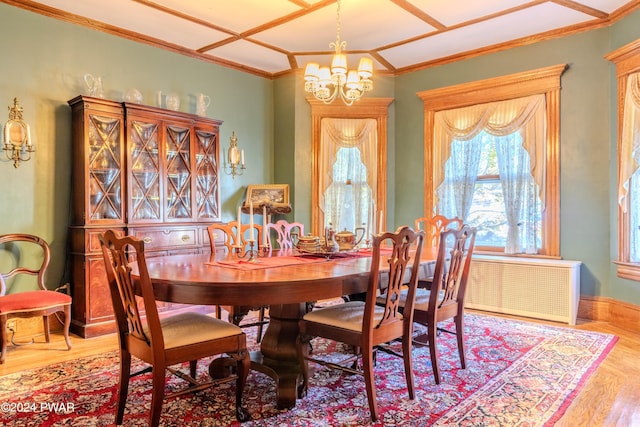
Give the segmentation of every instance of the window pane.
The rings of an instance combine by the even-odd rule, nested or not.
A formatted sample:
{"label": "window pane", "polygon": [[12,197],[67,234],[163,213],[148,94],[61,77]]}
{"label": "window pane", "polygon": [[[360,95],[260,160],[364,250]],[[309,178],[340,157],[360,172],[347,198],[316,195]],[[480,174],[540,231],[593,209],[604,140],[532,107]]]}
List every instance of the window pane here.
{"label": "window pane", "polygon": [[324,195],[325,199],[325,227],[332,227],[338,231],[345,230],[354,231],[359,227],[364,227],[371,222],[374,214],[371,210],[372,198],[371,188],[367,182],[366,166],[362,163],[360,150],[356,148],[347,148],[343,147],[338,150],[332,170],[332,182],[327,189]]}
{"label": "window pane", "polygon": [[[541,246],[542,239],[541,232],[542,218],[541,203],[538,197],[537,188],[530,173],[529,156],[522,146],[521,137],[518,132],[503,136],[494,136],[483,131],[471,141],[452,141],[452,156],[471,155],[472,151],[467,151],[460,149],[464,144],[479,143],[480,151],[477,178],[473,186],[473,194],[465,221],[477,229],[476,246],[503,248],[507,246],[509,231],[509,224],[505,199],[505,191],[512,196],[507,200],[512,204],[509,211],[518,216],[511,221],[518,227],[517,234],[516,252],[535,253]],[[440,213],[450,217],[460,216],[459,211],[460,202],[454,200],[462,196],[464,189],[460,177],[456,177],[452,163],[448,160],[445,170],[447,175],[443,188],[448,190],[444,199],[440,201]],[[495,147],[497,143],[506,144],[503,151],[506,158],[499,157]],[[500,165],[505,160],[510,163]]]}
{"label": "window pane", "polygon": [[504,205],[504,200],[502,191],[502,187],[499,180],[491,181],[477,181],[471,207],[467,221],[472,226],[477,228],[476,243],[477,246],[487,246],[504,247],[506,243],[508,228]]}

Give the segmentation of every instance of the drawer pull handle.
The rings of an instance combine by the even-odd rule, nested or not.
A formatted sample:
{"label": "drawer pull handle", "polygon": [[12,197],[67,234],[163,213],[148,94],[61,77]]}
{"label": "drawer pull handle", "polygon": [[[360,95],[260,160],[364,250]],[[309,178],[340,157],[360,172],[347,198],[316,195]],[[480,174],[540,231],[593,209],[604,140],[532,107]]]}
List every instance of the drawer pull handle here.
{"label": "drawer pull handle", "polygon": [[188,235],[183,235],[182,237],[182,241],[185,242],[186,242],[190,240],[190,236]]}
{"label": "drawer pull handle", "polygon": [[146,244],[150,244],[151,243],[153,239],[152,238],[147,236],[143,238],[143,242]]}

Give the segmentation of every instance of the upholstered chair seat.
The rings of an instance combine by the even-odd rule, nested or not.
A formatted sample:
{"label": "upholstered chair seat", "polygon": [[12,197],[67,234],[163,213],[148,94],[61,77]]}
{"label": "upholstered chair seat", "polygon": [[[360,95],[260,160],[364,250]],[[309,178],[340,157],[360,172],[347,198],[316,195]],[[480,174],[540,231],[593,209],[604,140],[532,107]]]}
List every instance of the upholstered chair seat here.
{"label": "upholstered chair seat", "polygon": [[[351,301],[346,303],[331,306],[310,312],[304,315],[303,319],[310,322],[314,322],[355,331],[362,331],[365,301]],[[377,306],[374,310],[374,323],[379,323],[382,319],[384,315],[384,308]]]}

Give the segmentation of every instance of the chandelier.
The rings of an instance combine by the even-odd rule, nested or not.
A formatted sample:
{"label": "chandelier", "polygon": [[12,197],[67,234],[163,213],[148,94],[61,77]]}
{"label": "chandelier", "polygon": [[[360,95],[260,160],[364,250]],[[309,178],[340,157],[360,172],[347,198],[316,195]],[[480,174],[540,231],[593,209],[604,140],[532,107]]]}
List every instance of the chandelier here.
{"label": "chandelier", "polygon": [[335,98],[340,97],[346,105],[352,105],[354,101],[360,99],[364,93],[373,89],[373,83],[371,79],[373,68],[372,59],[365,57],[361,58],[357,70],[347,70],[347,56],[342,52],[346,47],[346,41],[340,41],[340,0],[337,0],[336,42],[332,42],[328,45],[336,49],[330,68],[326,66],[320,67],[318,63],[312,62],[307,64],[305,71],[305,91],[313,94],[315,98],[322,101],[326,104],[333,102]]}

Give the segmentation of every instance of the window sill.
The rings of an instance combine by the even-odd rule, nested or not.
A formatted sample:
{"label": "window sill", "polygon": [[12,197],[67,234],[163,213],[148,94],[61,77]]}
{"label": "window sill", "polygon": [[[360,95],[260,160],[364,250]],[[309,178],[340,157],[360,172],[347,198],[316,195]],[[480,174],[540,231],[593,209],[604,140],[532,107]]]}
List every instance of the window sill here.
{"label": "window sill", "polygon": [[640,264],[636,263],[625,262],[619,261],[614,261],[614,264],[618,265],[617,274],[618,277],[622,278],[636,281],[640,281]]}
{"label": "window sill", "polygon": [[488,250],[484,248],[480,249],[475,249],[473,253],[476,254],[481,255],[496,256],[518,258],[527,258],[552,259],[561,260],[562,258],[558,256],[553,256],[537,254],[527,254],[523,253],[515,254],[505,254],[503,250]]}

